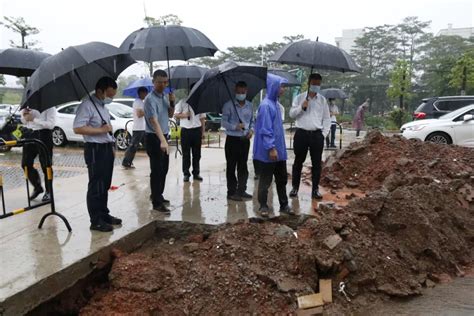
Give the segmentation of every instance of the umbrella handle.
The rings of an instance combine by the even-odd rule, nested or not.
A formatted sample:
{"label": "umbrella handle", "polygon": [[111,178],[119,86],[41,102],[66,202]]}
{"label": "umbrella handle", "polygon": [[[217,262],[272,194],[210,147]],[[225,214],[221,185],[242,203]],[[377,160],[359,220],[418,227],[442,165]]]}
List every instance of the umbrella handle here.
{"label": "umbrella handle", "polygon": [[[308,81],[308,87],[307,91],[306,100],[309,101],[309,97],[310,85]],[[312,65],[310,72],[310,77],[313,72],[313,67]],[[308,109],[306,108],[304,109],[302,110],[305,111]]]}
{"label": "umbrella handle", "polygon": [[225,87],[230,99],[232,102],[233,103],[236,114],[239,120],[239,123],[242,123],[242,121],[238,113],[236,105],[234,101],[231,93],[226,80],[225,81],[225,77],[221,74],[221,78],[223,79]]}

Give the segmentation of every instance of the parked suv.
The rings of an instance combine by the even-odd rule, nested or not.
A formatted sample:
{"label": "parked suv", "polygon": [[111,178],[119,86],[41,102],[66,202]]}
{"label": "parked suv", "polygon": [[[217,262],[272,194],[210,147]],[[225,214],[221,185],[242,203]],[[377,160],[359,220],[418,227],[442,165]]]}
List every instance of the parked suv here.
{"label": "parked suv", "polygon": [[474,96],[446,96],[444,97],[436,97],[424,99],[422,100],[422,104],[417,108],[413,114],[413,118],[414,120],[435,118],[436,119],[441,116],[469,105],[474,104]]}

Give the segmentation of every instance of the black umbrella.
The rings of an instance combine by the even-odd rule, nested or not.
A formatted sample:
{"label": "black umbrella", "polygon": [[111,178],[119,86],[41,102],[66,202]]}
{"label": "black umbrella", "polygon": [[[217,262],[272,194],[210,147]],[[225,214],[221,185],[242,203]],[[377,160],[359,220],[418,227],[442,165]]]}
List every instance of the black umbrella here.
{"label": "black umbrella", "polygon": [[194,65],[180,65],[171,67],[167,71],[169,78],[173,78],[170,81],[170,85],[175,89],[190,89],[190,85],[197,82],[208,69],[208,68],[198,66]]}
{"label": "black umbrella", "polygon": [[69,101],[80,100],[91,91],[93,91],[97,82],[101,77],[108,76],[116,79],[122,71],[135,62],[130,56],[112,45],[100,42],[91,42],[86,44],[75,46],[71,46],[55,55],[45,59],[37,70],[31,77],[26,88],[26,94],[23,98],[22,103],[22,108],[28,107],[42,111],[46,109]]}
{"label": "black umbrella", "polygon": [[193,58],[208,56],[213,56],[218,49],[209,39],[209,38],[199,31],[195,29],[176,25],[164,26],[156,26],[147,28],[143,28],[132,33],[127,37],[120,47],[125,50],[130,52],[130,55],[137,60],[148,62],[161,61],[167,61],[169,71],[169,60],[181,60],[186,61]]}
{"label": "black umbrella", "polygon": [[305,66],[311,68],[311,73],[313,69],[332,70],[342,72],[359,72],[359,68],[350,55],[343,50],[335,46],[317,41],[305,40],[290,43],[277,51],[269,60],[270,61],[285,64]]}
{"label": "black umbrella", "polygon": [[325,98],[330,99],[346,99],[348,98],[344,91],[340,89],[334,88],[329,88],[321,90],[321,93]]}
{"label": "black umbrella", "polygon": [[294,74],[282,69],[268,69],[268,72],[284,78],[288,80],[288,83],[283,84],[290,87],[293,86],[299,86],[302,84],[301,83]]}
{"label": "black umbrella", "polygon": [[20,77],[27,77],[32,75],[33,73],[39,66],[43,60],[52,55],[45,53],[41,52],[27,49],[19,48],[9,48],[0,50],[0,73]]}
{"label": "black umbrella", "polygon": [[266,85],[267,68],[262,66],[246,63],[239,63],[230,61],[208,70],[203,76],[195,85],[191,91],[186,102],[191,105],[195,113],[220,112],[224,103],[235,98],[233,89],[236,83],[240,81],[246,82],[248,86],[247,98],[250,102]]}

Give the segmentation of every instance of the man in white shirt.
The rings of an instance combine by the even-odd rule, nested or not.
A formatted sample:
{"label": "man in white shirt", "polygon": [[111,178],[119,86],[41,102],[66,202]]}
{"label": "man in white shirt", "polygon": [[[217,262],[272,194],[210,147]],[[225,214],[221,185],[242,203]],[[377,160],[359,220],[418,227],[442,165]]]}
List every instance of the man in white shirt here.
{"label": "man in white shirt", "polygon": [[314,73],[309,76],[308,84],[309,86],[309,91],[300,94],[294,99],[292,107],[289,114],[291,118],[296,119],[296,130],[293,144],[294,148],[295,158],[292,170],[292,189],[290,193],[290,197],[297,197],[301,178],[302,167],[307,155],[308,149],[310,153],[312,164],[312,198],[317,199],[323,199],[319,191],[319,185],[321,170],[321,164],[322,154],[324,147],[324,139],[329,133],[331,122],[328,104],[325,97],[320,94],[320,87],[322,80],[321,74]]}
{"label": "man in white shirt", "polygon": [[[52,131],[54,129],[56,120],[56,108],[52,107],[40,113],[39,111],[26,108],[21,111],[21,121],[25,129],[24,130],[23,137],[29,139],[37,139],[42,141],[47,147],[47,153],[51,160],[53,152]],[[34,167],[34,160],[39,155],[40,164],[44,174],[46,192],[41,200],[45,202],[50,200],[50,194],[47,179],[47,161],[45,156],[39,154],[39,147],[35,144],[27,144],[23,146],[22,159],[22,166],[23,170],[27,167],[27,175],[34,188],[33,192],[29,198],[32,200],[38,197],[44,190],[41,185],[41,180],[38,172]]]}
{"label": "man in white shirt", "polygon": [[148,89],[145,87],[140,87],[137,92],[138,94],[138,98],[136,98],[133,104],[133,130],[132,139],[130,144],[125,153],[124,158],[122,162],[122,166],[126,169],[135,168],[133,164],[133,160],[138,149],[140,143],[143,143],[145,135],[145,121],[144,102],[143,101],[148,94]]}
{"label": "man in white shirt", "polygon": [[188,183],[191,175],[189,171],[191,164],[191,152],[192,154],[192,165],[193,169],[192,172],[194,180],[201,181],[204,179],[200,176],[200,164],[202,140],[205,130],[205,119],[206,115],[202,113],[195,115],[193,108],[182,99],[175,107],[175,118],[180,120],[181,134],[181,144],[183,155],[182,164],[182,168],[184,176],[183,181]]}
{"label": "man in white shirt", "polygon": [[338,107],[335,103],[335,99],[328,99],[328,103],[329,107],[331,122],[330,134],[326,137],[326,147],[329,148],[336,148],[335,142],[335,138],[337,127],[337,119],[336,115],[339,115],[339,111]]}

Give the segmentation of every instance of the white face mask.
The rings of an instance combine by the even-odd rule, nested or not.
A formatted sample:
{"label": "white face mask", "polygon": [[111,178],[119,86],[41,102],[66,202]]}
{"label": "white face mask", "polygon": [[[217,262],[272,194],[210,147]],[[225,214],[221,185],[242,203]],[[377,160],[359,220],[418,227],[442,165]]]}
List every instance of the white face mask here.
{"label": "white face mask", "polygon": [[246,94],[236,94],[236,97],[237,101],[241,102],[245,100],[246,98]]}
{"label": "white face mask", "polygon": [[320,86],[314,85],[310,85],[310,92],[315,93],[319,93],[320,91]]}
{"label": "white face mask", "polygon": [[113,99],[108,97],[107,97],[103,100],[104,104],[109,104],[113,102]]}

